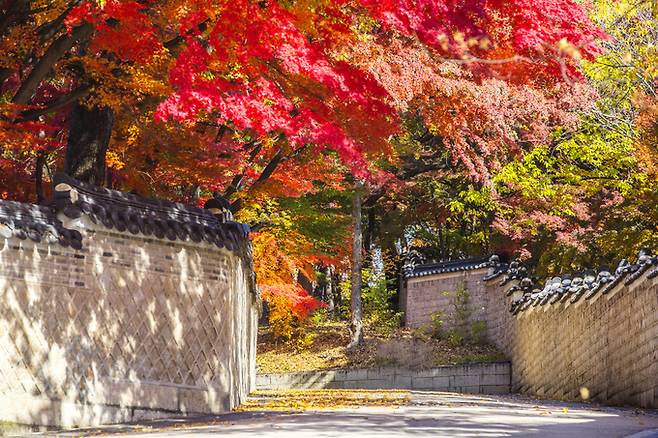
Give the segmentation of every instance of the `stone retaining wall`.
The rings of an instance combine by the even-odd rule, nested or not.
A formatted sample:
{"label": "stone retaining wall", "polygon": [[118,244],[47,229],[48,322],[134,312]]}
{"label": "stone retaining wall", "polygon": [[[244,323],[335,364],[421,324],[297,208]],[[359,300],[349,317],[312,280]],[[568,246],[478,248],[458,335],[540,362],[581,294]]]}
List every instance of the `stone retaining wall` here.
{"label": "stone retaining wall", "polygon": [[476,363],[460,365],[435,367],[427,370],[412,370],[395,367],[385,367],[369,369],[336,370],[274,374],[261,374],[257,376],[256,387],[260,390],[307,389],[403,389],[429,390],[486,394],[510,393],[511,369],[509,362],[496,362],[494,363]]}

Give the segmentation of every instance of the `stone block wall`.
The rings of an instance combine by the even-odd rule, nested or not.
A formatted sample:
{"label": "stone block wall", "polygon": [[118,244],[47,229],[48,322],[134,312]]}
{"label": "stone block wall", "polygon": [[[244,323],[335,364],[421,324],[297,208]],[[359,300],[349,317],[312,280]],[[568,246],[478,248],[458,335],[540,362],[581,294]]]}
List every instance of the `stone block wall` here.
{"label": "stone block wall", "polygon": [[[177,414],[222,412],[237,406],[255,386],[255,363],[258,303],[251,281],[251,269],[245,249],[246,241],[239,247],[223,248],[208,242],[181,238],[181,234],[160,238],[134,229],[121,231],[93,221],[89,214],[73,220],[60,213],[58,219],[39,217],[46,208],[25,207],[23,213],[0,206],[0,420],[29,424],[70,427],[114,423]],[[222,224],[206,228],[204,236],[210,238],[213,229],[220,233]],[[77,235],[76,249],[63,238]]]}
{"label": "stone block wall", "polygon": [[425,370],[413,370],[397,367],[386,367],[367,369],[353,369],[274,374],[263,374],[257,376],[257,390],[311,389],[407,389],[444,391],[483,394],[499,394],[510,393],[510,364],[506,362],[495,363],[478,363],[437,367]]}
{"label": "stone block wall", "polygon": [[486,324],[486,338],[506,355],[512,366],[511,391],[548,398],[572,400],[587,399],[606,404],[658,408],[658,258],[641,255],[636,264],[622,263],[613,274],[603,270],[597,274],[551,279],[540,289],[525,274],[525,270],[516,263],[507,266],[494,262],[488,274],[485,268],[407,278],[407,325],[417,327],[430,324],[430,313],[439,308],[450,308],[449,300],[441,291],[453,289],[461,283],[467,285],[473,307],[473,320],[483,320]]}
{"label": "stone block wall", "polygon": [[434,312],[440,311],[444,329],[452,329],[455,323],[453,302],[455,294],[462,287],[467,291],[469,299],[469,319],[463,323],[469,324],[486,319],[485,308],[486,291],[483,279],[487,274],[487,268],[439,274],[415,278],[410,278],[406,281],[405,302],[405,326],[416,328],[426,326],[431,326],[432,322],[431,317]]}
{"label": "stone block wall", "polygon": [[574,302],[570,301],[540,304],[513,315],[509,310],[512,299],[507,293],[518,284],[515,280],[500,286],[500,278],[488,282],[487,319],[490,339],[510,358],[512,365],[512,391],[550,398],[577,400],[585,396],[592,400],[608,404],[658,408],[658,278],[651,278],[647,270],[643,275],[626,282],[620,281],[611,289]]}

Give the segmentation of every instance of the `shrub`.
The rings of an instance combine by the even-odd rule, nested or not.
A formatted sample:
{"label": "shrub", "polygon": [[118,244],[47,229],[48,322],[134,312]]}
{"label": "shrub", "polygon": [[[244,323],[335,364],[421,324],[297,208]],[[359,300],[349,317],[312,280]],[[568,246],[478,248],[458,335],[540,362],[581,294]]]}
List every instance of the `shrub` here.
{"label": "shrub", "polygon": [[312,346],[317,334],[306,331],[308,327],[304,327],[299,329],[287,343],[291,348],[298,352],[308,350]]}
{"label": "shrub", "polygon": [[308,328],[313,324],[313,320],[307,312],[299,312],[297,308],[291,303],[288,297],[277,295],[269,296],[268,302],[269,310],[268,320],[270,328],[274,337],[278,341],[282,341],[299,351],[309,348],[312,345],[315,335],[308,332]]}
{"label": "shrub", "polygon": [[320,308],[313,312],[310,318],[312,324],[315,325],[322,325],[328,322],[331,318],[326,308]]}
{"label": "shrub", "polygon": [[345,320],[349,320],[351,316],[351,281],[349,278],[339,282],[338,288],[340,297],[340,301],[339,305],[337,309],[339,318]]}
{"label": "shrub", "polygon": [[[388,336],[395,332],[401,325],[403,312],[397,312],[392,303],[392,298],[397,292],[387,280],[384,276],[375,276],[370,269],[363,269],[363,278],[362,297],[364,321],[370,329],[381,335]],[[340,283],[341,303],[340,314],[346,319],[350,319],[351,286],[351,282],[348,280]]]}
{"label": "shrub", "polygon": [[443,292],[443,295],[450,298],[450,305],[452,308],[452,313],[449,318],[451,329],[446,332],[444,328],[446,324],[442,310],[438,309],[431,314],[431,335],[437,339],[446,339],[451,346],[455,347],[461,345],[465,342],[471,342],[481,344],[485,342],[486,338],[486,323],[483,321],[476,321],[469,324],[472,314],[470,307],[470,294],[462,282],[455,292]]}
{"label": "shrub", "polygon": [[457,289],[452,297],[453,315],[453,326],[461,331],[462,336],[465,336],[466,327],[471,316],[471,311],[469,306],[470,302],[470,294],[463,283]]}
{"label": "shrub", "polygon": [[450,329],[452,330],[448,330],[445,334],[445,338],[451,347],[455,347],[459,346],[463,344],[465,339],[463,334],[462,334],[460,330],[456,329]]}
{"label": "shrub", "polygon": [[294,337],[303,334],[306,328],[310,323],[310,315],[315,311],[324,307],[325,304],[317,300],[308,294],[304,289],[297,285],[277,284],[271,285],[261,285],[261,292],[263,299],[267,302],[269,309],[268,321],[274,337],[278,340],[283,340],[288,342]]}
{"label": "shrub", "polygon": [[384,276],[379,276],[375,277],[369,270],[365,270],[364,274],[365,286],[362,291],[363,302],[364,306],[364,316],[370,327],[374,328],[377,332],[383,335],[390,335],[401,326],[402,312],[396,312],[391,302],[393,295],[397,293],[391,286]]}
{"label": "shrub", "polygon": [[476,321],[471,324],[470,340],[475,343],[480,344],[484,344],[486,340],[486,333],[487,327],[485,321]]}
{"label": "shrub", "polygon": [[279,340],[289,341],[293,336],[299,324],[299,318],[295,316],[289,303],[283,297],[273,297],[268,302],[269,310],[268,321],[274,337]]}
{"label": "shrub", "polygon": [[430,326],[422,326],[420,327],[412,330],[411,333],[413,339],[416,340],[425,342],[429,342],[431,338],[433,338],[432,334],[432,330]]}
{"label": "shrub", "polygon": [[430,334],[433,338],[437,339],[441,339],[443,335],[443,327],[444,323],[443,319],[443,315],[442,310],[438,309],[431,314],[431,321]]}

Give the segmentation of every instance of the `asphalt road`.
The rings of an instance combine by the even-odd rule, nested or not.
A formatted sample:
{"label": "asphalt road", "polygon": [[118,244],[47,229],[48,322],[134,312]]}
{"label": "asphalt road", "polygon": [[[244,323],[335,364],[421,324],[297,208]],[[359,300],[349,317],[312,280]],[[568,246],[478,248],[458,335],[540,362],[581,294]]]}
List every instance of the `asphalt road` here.
{"label": "asphalt road", "polygon": [[410,404],[399,407],[369,407],[298,413],[272,412],[256,412],[234,413],[217,416],[191,419],[172,419],[134,425],[123,425],[91,430],[52,433],[47,436],[118,435],[135,438],[225,436],[236,437],[314,437],[522,437],[605,438],[609,437],[658,438],[658,412],[593,406],[581,404],[540,401],[514,396],[481,396],[431,392],[413,392]]}

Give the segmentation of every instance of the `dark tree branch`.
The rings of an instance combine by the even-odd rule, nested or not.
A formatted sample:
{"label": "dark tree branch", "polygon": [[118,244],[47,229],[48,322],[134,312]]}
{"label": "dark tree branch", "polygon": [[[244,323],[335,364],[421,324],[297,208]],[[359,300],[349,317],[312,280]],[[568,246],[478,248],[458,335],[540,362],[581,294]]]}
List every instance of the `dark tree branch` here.
{"label": "dark tree branch", "polygon": [[[264,170],[254,185],[261,183],[268,179],[282,161],[284,161],[291,157],[287,157],[283,156],[283,151],[281,147],[277,152],[274,157],[270,159]],[[242,189],[242,184],[245,176],[244,172],[235,176],[229,186],[225,191],[223,197],[228,198]],[[262,142],[258,141],[250,144],[257,146],[251,151],[248,162],[253,162],[262,149]],[[273,141],[276,142],[282,139],[284,135],[280,134],[273,138]],[[294,156],[304,149],[303,147],[296,150],[291,156]]]}
{"label": "dark tree branch", "polygon": [[[164,47],[171,52],[179,48],[183,44],[184,40],[184,36],[179,35],[163,43]],[[207,29],[210,19],[207,19],[198,24],[197,28],[200,32],[204,32]],[[188,31],[188,36],[192,31]]]}
{"label": "dark tree branch", "polygon": [[[223,197],[228,198],[242,189],[242,182],[246,174],[242,173],[235,176],[232,181],[228,188],[224,191]],[[262,143],[254,143],[254,147],[250,153],[249,162],[253,162],[262,149]]]}
{"label": "dark tree branch", "polygon": [[75,102],[89,94],[91,87],[87,85],[80,87],[72,92],[62,96],[48,104],[48,106],[43,108],[38,108],[22,112],[19,116],[18,122],[34,120],[43,115],[57,110]]}
{"label": "dark tree branch", "polygon": [[0,36],[4,36],[12,25],[14,25],[26,20],[29,16],[30,8],[30,1],[26,0],[16,0],[12,1],[5,1],[2,6],[2,13],[0,16]]}
{"label": "dark tree branch", "polygon": [[45,79],[55,63],[71,49],[76,43],[89,38],[92,34],[94,29],[92,25],[87,23],[75,28],[71,34],[64,35],[55,40],[34,67],[28,76],[22,83],[19,89],[12,100],[13,103],[22,104],[28,104],[40,83]]}
{"label": "dark tree branch", "polygon": [[4,82],[13,72],[11,69],[7,68],[0,68],[0,88]]}
{"label": "dark tree branch", "polygon": [[[448,170],[450,166],[444,162],[436,162],[426,163],[414,160],[410,157],[406,157],[409,161],[406,164],[406,168],[403,163],[403,169],[398,172],[398,178],[404,181],[408,180],[423,174],[440,170]],[[375,205],[386,193],[385,188],[380,188],[369,195],[364,202],[364,206],[369,208]]]}
{"label": "dark tree branch", "polygon": [[44,201],[43,180],[43,173],[46,157],[45,151],[39,151],[37,157],[36,161],[35,176],[35,188],[37,199],[37,205]]}
{"label": "dark tree branch", "polygon": [[274,156],[270,160],[261,174],[254,184],[254,186],[262,183],[268,179],[274,172],[279,165],[284,159],[284,155],[281,147]]}
{"label": "dark tree branch", "polygon": [[45,23],[37,29],[37,32],[40,36],[42,42],[44,42],[55,36],[63,27],[66,18],[73,9],[81,3],[81,0],[70,1],[70,4],[65,11],[64,11],[55,19],[49,22]]}
{"label": "dark tree branch", "polygon": [[[282,148],[280,148],[274,156],[270,160],[258,178],[251,187],[253,188],[262,183],[268,179],[274,172],[281,162],[285,159]],[[241,201],[242,200],[238,199],[231,204],[231,209],[234,213],[238,211],[241,207]]]}

